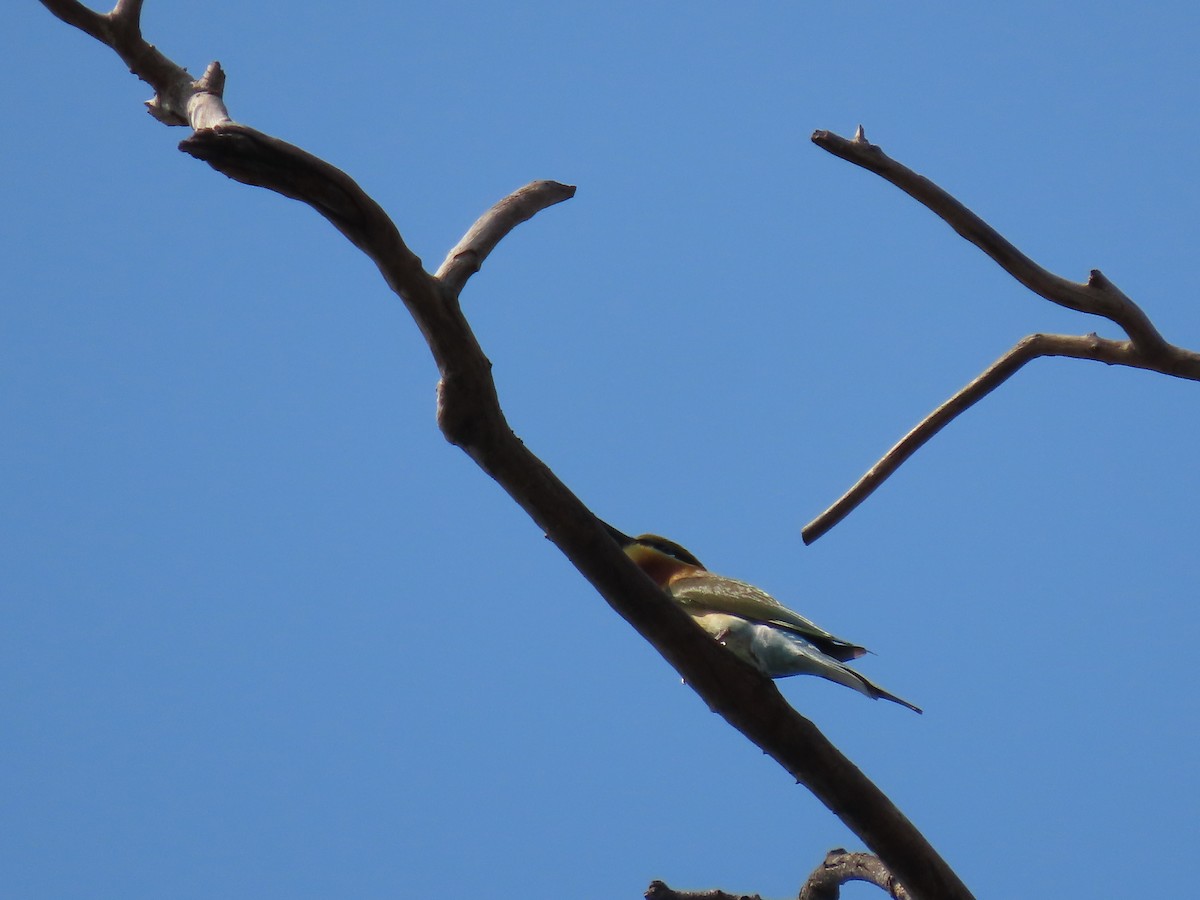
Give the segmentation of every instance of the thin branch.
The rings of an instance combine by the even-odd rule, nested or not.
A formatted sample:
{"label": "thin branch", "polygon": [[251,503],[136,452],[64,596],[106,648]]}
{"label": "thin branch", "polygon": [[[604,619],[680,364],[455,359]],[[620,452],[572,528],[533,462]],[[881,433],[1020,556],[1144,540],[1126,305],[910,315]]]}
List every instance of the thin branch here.
{"label": "thin branch", "polygon": [[812,141],[837,156],[877,173],[931,209],[1025,286],[1051,301],[1074,310],[1106,317],[1126,330],[1130,341],[1106,340],[1093,334],[1078,336],[1036,334],[1025,337],[980,375],[927,416],[874,464],[847,492],[802,529],[802,540],[809,545],[844,519],[934,435],[1036,357],[1061,356],[1138,368],[1200,382],[1200,354],[1166,342],[1142,310],[1095,269],[1085,284],[1077,284],[1050,273],[1024,255],[994,229],[937,185],[886,156],[881,149],[867,141],[860,126],[852,141],[823,130],[813,133]]}
{"label": "thin branch", "polygon": [[864,853],[851,853],[839,848],[829,852],[824,860],[812,873],[800,892],[798,900],[838,900],[841,886],[849,881],[864,881],[875,885],[885,891],[894,900],[909,900],[909,894],[877,857]]}
{"label": "thin branch", "polygon": [[802,540],[809,545],[824,535],[856,508],[921,447],[953,420],[979,401],[1013,375],[1028,362],[1038,357],[1067,357],[1140,368],[1191,380],[1200,380],[1200,355],[1176,348],[1165,358],[1147,359],[1132,342],[1103,339],[1094,334],[1081,336],[1034,334],[1024,338],[972,381],[934,410],[889,450],[841,497],[802,529]]}
{"label": "thin branch", "polygon": [[502,199],[477,220],[456,246],[451,250],[435,275],[454,296],[460,294],[468,279],[481,269],[483,262],[500,241],[516,227],[548,207],[572,198],[577,190],[574,186],[544,180],[530,183]]}
{"label": "thin branch", "polygon": [[818,130],[812,136],[813,143],[833,154],[879,175],[898,187],[939,216],[964,238],[978,247],[1027,288],[1050,301],[1071,309],[1108,318],[1122,328],[1148,357],[1166,351],[1168,345],[1142,310],[1097,270],[1093,270],[1086,283],[1077,283],[1053,274],[1033,261],[972,211],[936,184],[888,157],[879,147],[868,142],[860,125],[853,141],[829,132]]}
{"label": "thin branch", "polygon": [[[401,297],[427,341],[439,371],[438,423],[448,441],[460,447],[505,489],[608,602],[610,606],[658,650],[705,702],[809,789],[899,875],[917,897],[965,900],[972,894],[891,801],[808,721],[789,706],[773,683],[712,640],[621,551],[595,516],[511,431],[500,407],[489,363],[461,311],[455,292],[446,285],[466,281],[453,260],[446,283],[429,274],[405,243],[392,220],[347,174],[295,146],[228,120],[197,132],[180,147],[231,177],[309,204],[373,260],[391,289]],[[482,237],[463,239],[473,253],[490,248],[507,228],[498,219],[482,228]],[[59,0],[43,0],[52,11],[79,7]],[[134,55],[152,68],[159,60],[147,55]],[[177,109],[177,97],[167,100],[164,109]],[[131,64],[136,75],[145,79],[148,73]],[[197,120],[186,101],[188,119]]]}

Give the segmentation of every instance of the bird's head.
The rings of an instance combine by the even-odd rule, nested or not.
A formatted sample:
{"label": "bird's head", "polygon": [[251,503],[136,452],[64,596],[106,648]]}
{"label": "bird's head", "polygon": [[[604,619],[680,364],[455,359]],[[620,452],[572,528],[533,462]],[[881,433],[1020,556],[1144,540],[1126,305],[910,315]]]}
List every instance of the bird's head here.
{"label": "bird's head", "polygon": [[666,586],[674,575],[705,569],[704,565],[692,554],[680,545],[659,535],[647,534],[631,537],[605,523],[608,531],[629,557],[659,585]]}

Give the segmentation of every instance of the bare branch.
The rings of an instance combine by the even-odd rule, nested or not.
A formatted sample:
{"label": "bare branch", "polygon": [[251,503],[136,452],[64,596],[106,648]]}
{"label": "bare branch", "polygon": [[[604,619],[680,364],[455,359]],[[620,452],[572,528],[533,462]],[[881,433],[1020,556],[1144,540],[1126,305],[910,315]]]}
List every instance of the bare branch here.
{"label": "bare branch", "polygon": [[[800,891],[798,900],[839,900],[841,886],[849,881],[864,881],[875,885],[885,891],[894,900],[910,900],[910,895],[877,857],[866,853],[851,853],[839,848],[830,851],[820,865],[812,872]],[[647,900],[762,900],[760,895],[732,894],[722,890],[682,891],[673,889],[660,880],[652,882],[644,895]]]}
{"label": "bare branch", "polygon": [[849,880],[866,881],[879,887],[895,900],[909,900],[909,894],[877,857],[864,853],[851,853],[839,848],[829,852],[823,862],[812,873],[800,892],[798,900],[838,900],[841,886]]}
{"label": "bare branch", "polygon": [[573,186],[545,180],[533,182],[505,197],[479,218],[455,247],[451,250],[435,275],[455,297],[459,294],[471,276],[480,270],[486,257],[509,232],[544,209],[573,197],[577,188]]}
{"label": "bare branch", "polygon": [[[190,100],[197,93],[220,102],[220,71],[211,70],[198,88],[188,76],[186,86],[167,96],[156,83],[163,116],[177,115],[207,125],[181,144],[182,149],[238,181],[267,188],[310,205],[372,259],[393,291],[402,298],[428,343],[439,371],[438,422],[447,440],[461,448],[509,493],[614,609],[663,655],[705,702],[815,794],[923,899],[967,900],[972,894],[891,801],[808,721],[789,706],[772,682],[712,640],[618,548],[606,529],[582,503],[512,432],[500,407],[488,361],[460,309],[456,293],[446,285],[465,283],[471,260],[451,261],[446,283],[428,274],[385,212],[346,173],[292,145],[224,118],[216,122],[196,113]],[[468,251],[482,257],[520,218],[522,205],[514,215],[485,216],[480,232],[463,240]],[[148,55],[143,41],[131,69],[149,81],[162,57]],[[42,0],[54,12],[77,16],[81,6],[61,0]]]}
{"label": "bare branch", "polygon": [[134,27],[138,28],[140,33],[140,17],[143,4],[143,0],[117,0],[116,4],[111,14],[114,19],[123,19],[132,23]]}
{"label": "bare branch", "polygon": [[1017,280],[1034,292],[1052,302],[1074,310],[1107,318],[1119,325],[1148,357],[1165,351],[1168,345],[1141,309],[1097,270],[1092,271],[1086,283],[1076,283],[1051,273],[1029,258],[972,211],[936,184],[888,157],[879,147],[868,142],[860,126],[854,140],[849,140],[827,131],[817,130],[812,136],[813,143],[833,154],[881,176],[933,211],[964,238],[977,246]]}
{"label": "bare branch", "polygon": [[97,13],[76,0],[42,0],[44,6],[57,17],[68,24],[78,28],[99,41],[111,47],[113,46],[112,29],[111,24],[113,13],[105,14]]}
{"label": "bare branch", "polygon": [[117,0],[113,9],[108,15],[114,33],[117,37],[116,43],[131,43],[141,41],[141,34],[140,19],[144,0]]}
{"label": "bare branch", "polygon": [[720,890],[692,891],[679,891],[671,888],[659,879],[651,883],[644,896],[648,900],[763,900],[759,894],[750,895],[731,894]]}
{"label": "bare branch", "polygon": [[230,120],[220,96],[195,83],[186,69],[172,61],[143,39],[140,27],[142,0],[119,0],[113,10],[105,15],[97,13],[75,0],[41,0],[44,6],[58,18],[78,28],[113,49],[136,76],[151,86],[157,93],[146,105],[149,113],[166,125],[190,125],[194,128],[210,127]]}
{"label": "bare branch", "polygon": [[832,153],[880,175],[932,210],[968,240],[980,248],[1022,284],[1047,299],[1071,309],[1107,318],[1125,329],[1130,341],[1105,340],[1093,334],[1081,336],[1033,334],[1023,339],[985,371],[930,414],[898,442],[840,498],[801,530],[806,545],[820,538],[858,506],[923,445],[951,421],[992,391],[1031,359],[1043,356],[1061,356],[1129,366],[1200,382],[1200,355],[1166,342],[1141,309],[1097,270],[1092,270],[1086,284],[1076,284],[1051,273],[1036,264],[969,209],[932,182],[886,156],[880,148],[867,141],[861,125],[852,141],[822,130],[813,133],[812,142]]}
{"label": "bare branch", "polygon": [[[382,208],[345,172],[293,145],[244,125],[229,123],[198,131],[180,144],[180,149],[239,182],[268,189],[310,205],[380,266],[392,271],[388,284],[410,281],[417,272],[424,274],[420,260],[405,246],[395,225]],[[429,290],[433,285],[423,284],[420,289]]]}
{"label": "bare branch", "polygon": [[1034,334],[1021,340],[977,377],[938,407],[908,433],[862,476],[845,494],[802,529],[802,538],[808,545],[828,532],[858,506],[920,448],[947,425],[1013,375],[1030,360],[1040,357],[1067,357],[1140,368],[1200,382],[1200,355],[1171,346],[1168,357],[1147,359],[1132,342],[1107,340],[1094,334],[1081,336]]}

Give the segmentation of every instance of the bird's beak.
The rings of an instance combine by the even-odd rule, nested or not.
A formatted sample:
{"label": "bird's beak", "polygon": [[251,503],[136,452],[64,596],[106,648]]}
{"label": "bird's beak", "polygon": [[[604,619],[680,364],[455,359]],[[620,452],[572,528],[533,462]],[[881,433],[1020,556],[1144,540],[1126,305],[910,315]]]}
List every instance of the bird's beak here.
{"label": "bird's beak", "polygon": [[632,544],[636,541],[631,537],[620,531],[602,520],[600,520],[612,538],[623,548]]}

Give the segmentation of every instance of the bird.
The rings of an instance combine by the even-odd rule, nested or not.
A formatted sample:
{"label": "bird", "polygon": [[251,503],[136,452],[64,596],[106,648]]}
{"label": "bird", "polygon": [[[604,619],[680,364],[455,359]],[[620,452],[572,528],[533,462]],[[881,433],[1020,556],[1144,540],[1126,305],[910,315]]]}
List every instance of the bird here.
{"label": "bird", "polygon": [[845,664],[869,652],[866,648],[837,637],[785,606],[768,593],[748,583],[709,572],[696,557],[680,545],[664,537],[649,533],[631,537],[606,523],[602,523],[624,552],[708,634],[763,674],[774,679],[801,674],[815,675],[851,688],[871,698],[888,700],[921,714],[922,709],[884,689]]}

